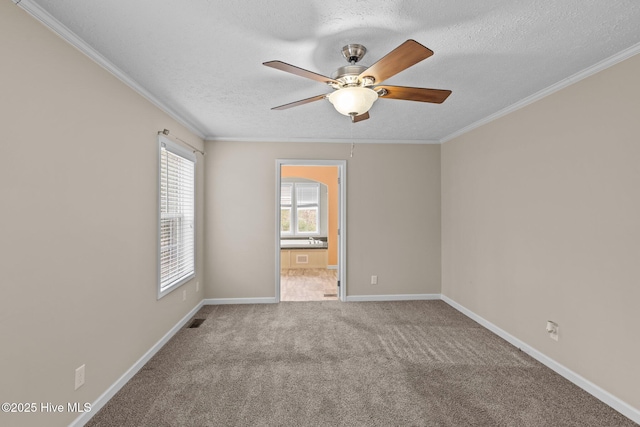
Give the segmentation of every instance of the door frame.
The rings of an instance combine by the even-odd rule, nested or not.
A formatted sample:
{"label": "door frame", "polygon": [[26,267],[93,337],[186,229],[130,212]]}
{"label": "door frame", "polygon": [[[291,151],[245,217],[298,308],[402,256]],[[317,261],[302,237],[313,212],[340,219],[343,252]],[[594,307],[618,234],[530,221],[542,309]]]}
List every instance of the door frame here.
{"label": "door frame", "polygon": [[281,279],[280,238],[280,231],[281,227],[280,220],[281,184],[281,166],[336,166],[338,169],[338,177],[339,181],[338,186],[339,191],[338,212],[338,273],[337,278],[340,284],[338,291],[338,299],[341,301],[346,301],[347,292],[346,269],[347,271],[346,258],[346,176],[347,160],[320,160],[298,159],[276,159],[276,201],[275,205],[276,211],[276,233],[275,237],[276,257],[275,263],[276,271],[276,281],[275,298],[277,303],[280,303]]}

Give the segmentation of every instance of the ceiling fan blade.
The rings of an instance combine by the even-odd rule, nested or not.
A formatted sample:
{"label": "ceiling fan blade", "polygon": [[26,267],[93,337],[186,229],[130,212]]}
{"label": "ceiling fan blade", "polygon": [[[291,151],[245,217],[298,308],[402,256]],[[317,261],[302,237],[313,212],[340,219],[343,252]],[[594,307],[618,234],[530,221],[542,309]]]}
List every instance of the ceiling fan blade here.
{"label": "ceiling fan blade", "polygon": [[285,63],[281,61],[271,61],[267,62],[264,62],[263,65],[283,71],[287,72],[303,77],[327,84],[330,83],[340,84],[340,82],[330,78],[307,70]]}
{"label": "ceiling fan blade", "polygon": [[355,123],[365,120],[369,119],[370,117],[369,113],[367,112],[364,113],[357,116],[352,116],[352,122]]}
{"label": "ceiling fan blade", "polygon": [[382,89],[387,92],[380,96],[381,100],[386,98],[435,103],[439,104],[445,101],[452,92],[449,90],[444,90],[423,88],[419,88],[399,86],[390,86],[383,85],[379,86],[375,86],[373,89],[379,92]]}
{"label": "ceiling fan blade", "polygon": [[359,75],[360,79],[370,76],[374,78],[376,83],[380,83],[398,73],[433,55],[432,51],[414,40],[409,39],[375,63]]}
{"label": "ceiling fan blade", "polygon": [[275,107],[271,108],[273,110],[282,110],[294,107],[316,101],[326,98],[327,95],[319,95],[309,98],[308,98],[290,103]]}

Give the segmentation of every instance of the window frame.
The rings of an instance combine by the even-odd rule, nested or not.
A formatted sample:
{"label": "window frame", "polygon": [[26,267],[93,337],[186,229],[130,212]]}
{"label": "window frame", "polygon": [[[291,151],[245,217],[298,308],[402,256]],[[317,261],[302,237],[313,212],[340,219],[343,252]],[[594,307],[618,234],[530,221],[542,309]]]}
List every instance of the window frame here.
{"label": "window frame", "polygon": [[[157,299],[161,298],[178,288],[192,279],[196,276],[196,178],[196,158],[195,153],[163,136],[164,135],[158,135],[158,168],[157,229]],[[183,244],[185,239],[191,240],[185,244],[189,246],[187,249],[190,253],[188,255],[186,268],[175,280],[165,283],[162,272],[163,268],[162,261],[162,257],[163,249],[162,245],[163,207],[163,197],[162,193],[163,183],[162,179],[164,166],[163,161],[163,150],[184,160],[193,164],[192,176],[186,178],[191,178],[191,182],[187,184],[187,200],[186,204],[190,204],[191,213],[187,213],[185,224],[181,226],[180,233],[189,233],[189,235],[183,235]],[[180,218],[184,218],[183,214]]]}
{"label": "window frame", "polygon": [[[281,236],[294,237],[299,237],[320,236],[322,227],[320,215],[321,211],[321,190],[320,183],[316,182],[281,182],[280,195],[281,193],[280,204],[280,210],[282,211],[283,207],[290,209],[290,231],[282,231],[282,221],[280,221],[280,232]],[[298,209],[315,209],[316,213],[316,231],[312,232],[298,231]],[[317,199],[317,203],[298,203],[298,186],[305,187],[312,187],[316,188]],[[291,203],[282,205],[282,188],[286,186],[291,188]]]}

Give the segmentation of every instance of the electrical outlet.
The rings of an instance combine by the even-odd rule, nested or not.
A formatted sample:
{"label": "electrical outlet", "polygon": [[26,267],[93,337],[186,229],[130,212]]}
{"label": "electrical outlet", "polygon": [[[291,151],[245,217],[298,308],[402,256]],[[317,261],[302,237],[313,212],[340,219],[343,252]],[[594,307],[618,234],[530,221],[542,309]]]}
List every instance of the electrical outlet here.
{"label": "electrical outlet", "polygon": [[75,370],[75,390],[76,390],[82,386],[85,382],[85,364],[83,364]]}
{"label": "electrical outlet", "polygon": [[187,290],[185,289],[184,288],[182,297],[183,301],[186,301],[187,297]]}
{"label": "electrical outlet", "polygon": [[558,337],[559,331],[559,327],[557,323],[552,321],[547,321],[546,331],[549,333],[550,338],[556,341],[558,341],[559,335]]}
{"label": "electrical outlet", "polygon": [[378,283],[378,276],[376,275],[372,275],[371,278],[371,285],[377,285]]}

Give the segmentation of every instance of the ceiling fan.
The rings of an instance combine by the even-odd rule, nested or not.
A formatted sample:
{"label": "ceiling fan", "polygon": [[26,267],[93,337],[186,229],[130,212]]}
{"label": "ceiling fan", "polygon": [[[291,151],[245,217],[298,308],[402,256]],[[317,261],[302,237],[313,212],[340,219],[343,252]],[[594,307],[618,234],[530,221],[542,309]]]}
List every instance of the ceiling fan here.
{"label": "ceiling fan", "polygon": [[369,110],[378,98],[383,98],[435,103],[443,103],[452,92],[447,90],[381,85],[383,81],[433,55],[432,51],[414,40],[409,39],[400,45],[370,67],[356,65],[364,56],[367,50],[362,44],[349,44],[343,47],[342,54],[350,64],[339,68],[333,73],[331,78],[279,61],[264,61],[263,65],[330,85],[335,90],[328,94],[319,95],[272,108],[274,110],[283,110],[323,99],[328,99],[340,113],[351,117],[352,122],[358,122],[369,118]]}

